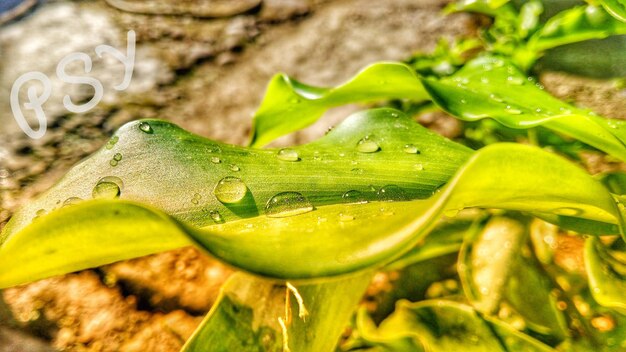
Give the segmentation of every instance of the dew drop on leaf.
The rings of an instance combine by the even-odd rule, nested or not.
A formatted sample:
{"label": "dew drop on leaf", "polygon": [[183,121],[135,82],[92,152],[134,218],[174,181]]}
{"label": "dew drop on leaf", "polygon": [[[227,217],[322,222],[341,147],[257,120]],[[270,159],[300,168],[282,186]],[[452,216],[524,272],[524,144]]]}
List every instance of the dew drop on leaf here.
{"label": "dew drop on leaf", "polygon": [[118,165],[118,161],[117,161],[113,159],[114,160],[110,160],[109,164],[113,167],[116,167]]}
{"label": "dew drop on leaf", "polygon": [[415,170],[420,171],[424,170],[424,168],[423,164],[419,163],[420,164],[415,164],[414,166]]}
{"label": "dew drop on leaf", "polygon": [[221,163],[221,159],[218,157],[214,156],[210,158],[210,161],[215,164],[217,164]]}
{"label": "dew drop on leaf", "polygon": [[403,149],[404,152],[410,154],[419,154],[420,152],[418,148],[415,145],[411,144],[406,144]]}
{"label": "dew drop on leaf", "polygon": [[97,183],[92,192],[92,198],[99,198],[112,199],[120,196],[123,183],[121,179],[115,176],[107,176],[100,179]]}
{"label": "dew drop on leaf", "polygon": [[121,161],[123,156],[122,155],[121,153],[116,153],[113,158],[113,160],[117,161]]}
{"label": "dew drop on leaf", "polygon": [[234,164],[231,164],[229,167],[230,170],[234,172],[236,172],[240,171],[240,167]]}
{"label": "dew drop on leaf", "polygon": [[509,76],[508,78],[507,76],[507,83],[514,85],[523,85],[524,83],[524,79],[520,77]]}
{"label": "dew drop on leaf", "polygon": [[297,215],[309,212],[314,209],[312,203],[300,193],[296,192],[283,192],[273,196],[273,197],[268,200],[265,207],[265,214],[269,217],[285,217]]}
{"label": "dew drop on leaf", "polygon": [[242,200],[245,196],[247,192],[247,187],[244,182],[240,179],[236,177],[231,176],[227,176],[220,180],[216,185],[214,189],[214,194],[219,201],[223,203],[236,203]]}
{"label": "dew drop on leaf", "polygon": [[496,102],[503,102],[503,99],[499,96],[495,94],[490,94],[490,99],[491,99]]}
{"label": "dew drop on leaf", "polygon": [[209,213],[209,215],[214,222],[220,224],[225,222],[221,214],[216,210],[211,210]]}
{"label": "dew drop on leaf", "polygon": [[357,143],[357,151],[363,153],[372,153],[376,152],[380,150],[379,146],[375,141],[371,140],[369,136],[366,136]]}
{"label": "dew drop on leaf", "polygon": [[143,132],[148,134],[152,134],[153,132],[153,130],[149,123],[145,122],[141,122],[139,125],[139,129]]}
{"label": "dew drop on leaf", "polygon": [[68,197],[63,203],[63,207],[68,206],[74,205],[77,204],[82,201],[82,199],[78,197]]}
{"label": "dew drop on leaf", "polygon": [[512,108],[511,106],[507,106],[505,110],[506,112],[510,114],[517,115],[522,114],[522,111],[518,109]]}
{"label": "dew drop on leaf", "polygon": [[381,188],[377,193],[379,200],[384,201],[402,201],[408,199],[406,194],[403,189],[396,185],[386,185]]}
{"label": "dew drop on leaf", "polygon": [[345,201],[349,203],[367,203],[367,201],[362,192],[355,190],[349,190],[342,195],[342,199]]}
{"label": "dew drop on leaf", "polygon": [[293,162],[298,161],[300,160],[299,155],[294,149],[286,148],[282,149],[280,149],[277,154],[278,159],[285,161],[289,161]]}
{"label": "dew drop on leaf", "polygon": [[105,147],[109,150],[112,149],[119,140],[119,136],[113,136],[107,143]]}

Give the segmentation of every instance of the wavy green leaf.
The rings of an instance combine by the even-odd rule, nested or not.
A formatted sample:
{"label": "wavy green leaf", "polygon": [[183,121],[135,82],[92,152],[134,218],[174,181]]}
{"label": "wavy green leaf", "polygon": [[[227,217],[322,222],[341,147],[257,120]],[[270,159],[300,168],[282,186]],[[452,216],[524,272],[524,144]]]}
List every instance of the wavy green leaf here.
{"label": "wavy green leaf", "polygon": [[615,19],[612,17],[600,7],[590,5],[585,6],[581,6],[566,10],[549,19],[542,28],[535,33],[528,41],[528,49],[537,52],[541,52],[562,45],[593,39],[602,39],[613,35],[626,34],[626,23]]}
{"label": "wavy green leaf", "polygon": [[611,250],[599,240],[595,238],[588,238],[585,244],[585,264],[587,273],[589,277],[589,283],[592,295],[599,304],[618,310],[623,313],[626,312],[626,252],[619,250]]}
{"label": "wavy green leaf", "polygon": [[334,88],[325,88],[310,86],[299,82],[284,74],[279,74],[273,77],[269,84],[263,101],[254,116],[252,132],[250,145],[256,147],[264,146],[278,137],[301,129],[312,124],[329,108],[349,103],[366,102],[388,99],[410,99],[414,101],[421,101],[429,99],[427,95],[413,70],[405,64],[393,62],[381,62],[369,66],[365,68],[347,82]]}
{"label": "wavy green leaf", "polygon": [[[424,237],[443,213],[473,207],[498,208],[575,216],[588,219],[622,224],[622,220],[611,195],[602,185],[576,166],[559,157],[534,147],[511,144],[500,144],[485,148],[478,152],[459,170],[446,187],[429,199],[404,202],[376,202],[319,206],[313,211],[295,216],[280,218],[262,216],[218,224],[201,229],[181,224],[159,212],[125,201],[117,200],[88,202],[56,211],[11,236],[0,248],[0,286],[4,287],[88,266],[83,262],[102,251],[111,256],[107,262],[135,256],[139,248],[115,252],[116,258],[100,244],[104,241],[111,247],[136,240],[134,236],[146,240],[152,235],[157,242],[164,234],[145,229],[141,223],[145,218],[162,223],[173,243],[182,244],[186,235],[215,257],[238,268],[264,276],[286,279],[310,279],[339,275],[381,266],[401,256]],[[122,231],[104,233],[100,231],[103,224],[119,222],[127,226]],[[9,263],[28,263],[15,269]]]}
{"label": "wavy green leaf", "polygon": [[424,79],[423,84],[435,102],[444,110],[464,120],[473,121],[491,117],[509,128],[523,129],[542,126],[575,138],[622,160],[626,160],[626,121],[607,119],[565,103],[550,95],[511,64],[503,59],[497,57],[485,56],[473,60],[452,76],[442,79]]}
{"label": "wavy green leaf", "polygon": [[385,351],[412,351],[403,347],[409,346],[408,338],[421,344],[424,350],[433,352],[444,351],[553,351],[553,349],[497,320],[482,316],[469,306],[456,302],[440,300],[433,300],[414,303],[400,301],[395,312],[381,324],[378,330],[373,330],[372,326],[365,321],[362,314],[359,318],[359,330],[365,332],[364,337],[369,343],[386,347]]}

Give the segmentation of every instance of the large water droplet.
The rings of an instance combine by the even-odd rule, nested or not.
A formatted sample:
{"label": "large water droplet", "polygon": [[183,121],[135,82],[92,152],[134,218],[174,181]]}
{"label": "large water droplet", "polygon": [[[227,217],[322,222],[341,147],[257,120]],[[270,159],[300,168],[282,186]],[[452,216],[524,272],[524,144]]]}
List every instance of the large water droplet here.
{"label": "large water droplet", "polygon": [[145,122],[141,122],[139,125],[139,129],[143,132],[148,134],[152,134],[153,132],[153,130],[149,123]]}
{"label": "large water droplet", "polygon": [[386,185],[381,188],[377,193],[379,200],[384,201],[401,201],[409,199],[403,189],[396,185]]}
{"label": "large water droplet", "polygon": [[420,150],[414,145],[412,144],[406,144],[403,149],[404,152],[410,154],[420,154]]}
{"label": "large water droplet", "polygon": [[100,179],[97,183],[92,192],[92,198],[101,198],[110,199],[115,198],[120,196],[123,185],[123,183],[121,179],[115,176],[107,176]]}
{"label": "large water droplet", "polygon": [[242,200],[245,196],[247,192],[247,187],[244,182],[240,179],[236,177],[231,176],[227,176],[220,180],[216,185],[214,189],[214,194],[219,201],[223,203],[236,203]]}
{"label": "large water droplet", "polygon": [[367,199],[365,197],[362,193],[362,192],[355,190],[349,190],[342,195],[342,199],[347,202],[350,203],[367,203]]}
{"label": "large water droplet", "polygon": [[362,153],[372,153],[376,152],[380,150],[380,147],[375,141],[371,140],[369,136],[366,136],[366,137],[360,140],[357,144],[357,151],[358,151]]}
{"label": "large water droplet", "polygon": [[283,148],[285,149],[280,149],[277,154],[278,159],[285,161],[289,161],[293,162],[298,161],[300,160],[299,155],[296,150],[289,148]]}
{"label": "large water droplet", "polygon": [[295,192],[282,192],[272,197],[267,203],[265,207],[265,212],[268,217],[285,217],[297,215],[309,212],[314,209],[312,204],[301,193]]}

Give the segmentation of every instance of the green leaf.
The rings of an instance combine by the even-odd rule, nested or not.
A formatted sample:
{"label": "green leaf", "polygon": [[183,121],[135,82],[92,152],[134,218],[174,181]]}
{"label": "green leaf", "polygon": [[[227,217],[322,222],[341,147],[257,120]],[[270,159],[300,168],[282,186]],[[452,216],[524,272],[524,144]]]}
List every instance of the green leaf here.
{"label": "green leaf", "polygon": [[601,241],[595,238],[587,238],[585,245],[585,264],[587,273],[589,277],[589,283],[592,295],[597,302],[603,306],[612,308],[624,313],[626,312],[626,252],[619,250],[611,250],[601,243]]}
{"label": "green leaf", "polygon": [[[392,347],[408,337],[422,344],[425,351],[448,351],[553,351],[551,348],[499,321],[481,316],[469,306],[456,302],[440,300],[433,300],[414,303],[400,301],[395,312],[381,324],[378,331],[373,332],[371,326],[365,336],[374,338],[369,340],[370,343]],[[403,349],[388,348],[389,351],[403,351]]]}
{"label": "green leaf", "polygon": [[[333,351],[345,326],[372,277],[372,273],[366,273],[350,278],[317,284],[297,286],[297,292],[301,297],[304,305],[300,308],[292,292],[288,291],[284,283],[274,282],[237,273],[226,282],[216,303],[194,334],[187,342],[182,352],[194,352],[211,350],[217,352],[278,351],[283,352],[285,343],[291,351],[309,352]],[[306,309],[307,315],[299,316],[302,308]],[[285,326],[286,330],[282,329],[280,319]],[[287,311],[287,296],[290,297]]]}
{"label": "green leaf", "polygon": [[599,0],[600,3],[606,10],[612,16],[622,22],[626,22],[626,3],[622,0]]}
{"label": "green leaf", "polygon": [[613,35],[622,34],[626,34],[626,23],[618,20],[610,16],[600,7],[590,5],[577,7],[563,11],[546,22],[544,26],[531,37],[528,42],[528,49],[535,52],[541,52],[551,48],[571,43],[594,39],[601,39]]}
{"label": "green leaf", "polygon": [[447,13],[458,12],[473,12],[480,13],[494,17],[507,17],[514,18],[515,14],[515,11],[509,0],[461,0],[452,3],[447,6],[445,10]]}
{"label": "green leaf", "polygon": [[473,307],[480,312],[487,314],[492,314],[497,311],[505,288],[510,277],[519,252],[524,240],[526,231],[525,227],[519,222],[510,218],[502,217],[494,217],[481,229],[465,240],[459,256],[459,274],[465,292]]}
{"label": "green leaf", "polygon": [[[137,201],[158,208],[180,220],[195,226],[213,225],[217,222],[253,217],[264,213],[268,200],[278,193],[298,191],[315,206],[400,198],[405,199],[427,198],[440,186],[448,180],[471,154],[471,149],[447,140],[423,127],[398,111],[390,109],[375,109],[350,116],[325,136],[310,144],[289,148],[298,154],[298,162],[279,160],[278,149],[259,150],[214,142],[190,133],[168,122],[155,120],[131,122],[120,129],[106,146],[69,171],[67,175],[44,194],[15,213],[0,237],[0,243],[29,224],[35,217],[81,199],[92,199],[97,183],[104,177],[116,177],[120,187],[120,199]],[[246,196],[238,203],[222,203],[215,196],[214,189],[220,180],[228,176],[238,177],[248,186]],[[367,136],[381,148],[377,153],[362,153],[357,150],[358,142]],[[401,188],[396,195],[380,190],[387,185],[395,185]],[[114,166],[110,165],[116,155],[122,159]],[[143,132],[139,126],[148,126],[150,133]],[[414,147],[408,154],[404,149],[406,145]]]}
{"label": "green leaf", "polygon": [[[99,264],[134,256],[141,248],[126,247],[127,251],[102,248],[102,240],[112,247],[141,238],[148,238],[153,231],[146,230],[142,224],[145,218],[161,222],[174,243],[182,244],[186,235],[213,256],[240,269],[268,277],[303,280],[340,275],[382,266],[404,254],[425,236],[445,211],[455,211],[468,207],[498,208],[558,214],[621,224],[622,220],[612,197],[600,183],[566,160],[535,147],[511,144],[497,144],[485,148],[478,152],[459,170],[446,187],[429,199],[404,202],[376,202],[319,206],[313,211],[295,216],[280,218],[261,216],[209,226],[202,229],[182,224],[157,211],[152,211],[128,201],[116,200],[88,202],[53,212],[17,233],[12,233],[0,248],[0,288],[97,264],[93,261],[84,263],[103,251],[112,257]],[[124,230],[102,233],[101,226],[107,222],[124,224]],[[155,232],[152,238],[158,242],[164,233]],[[16,269],[11,263],[30,263]]]}
{"label": "green leaf", "polygon": [[388,62],[382,62],[368,66],[347,82],[335,88],[324,88],[305,85],[283,74],[279,74],[273,77],[268,86],[264,99],[254,117],[250,146],[259,147],[264,146],[278,137],[301,129],[312,124],[329,108],[349,103],[366,102],[387,99],[410,99],[414,101],[421,101],[429,99],[415,73],[410,67],[402,63]]}
{"label": "green leaf", "polygon": [[506,60],[497,57],[485,56],[473,60],[452,76],[440,80],[426,79],[422,81],[424,86],[431,95],[433,101],[446,111],[463,120],[474,121],[486,118],[493,118],[507,127],[521,129],[542,126],[575,138],[618,158],[626,161],[626,122],[607,119],[565,103],[547,93],[536,83],[532,82],[521,72]]}

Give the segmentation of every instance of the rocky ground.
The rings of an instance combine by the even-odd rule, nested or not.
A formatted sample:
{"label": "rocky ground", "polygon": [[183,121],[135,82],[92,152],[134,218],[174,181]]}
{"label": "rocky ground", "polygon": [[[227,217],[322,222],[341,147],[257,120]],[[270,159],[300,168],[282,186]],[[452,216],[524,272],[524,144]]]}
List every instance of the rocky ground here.
{"label": "rocky ground", "polygon": [[[75,163],[101,147],[116,128],[133,119],[156,117],[173,121],[188,130],[220,141],[245,144],[252,115],[272,74],[283,71],[305,82],[327,86],[342,82],[369,63],[382,60],[403,60],[416,51],[431,51],[439,38],[467,35],[474,31],[474,19],[467,15],[441,16],[442,0],[400,0],[375,2],[364,0],[201,0],[198,6],[188,6],[189,1],[160,0],[151,2],[132,0],[44,0],[25,17],[0,27],[0,229],[15,210],[51,185]],[[231,271],[190,247],[4,290],[0,302],[0,351],[177,351],[213,303],[220,285]],[[41,71],[52,79],[53,93],[45,106],[49,127],[46,137],[33,141],[18,130],[7,100],[14,80],[26,71]],[[544,75],[543,80],[548,90],[611,116],[626,117],[622,93],[608,83],[586,79],[576,79],[557,73]],[[94,60],[92,75],[102,81],[105,88],[103,100],[94,110],[81,114],[68,113],[62,105],[63,96],[69,93],[74,101],[88,100],[93,93],[59,81],[55,75],[56,64],[69,52],[87,52]],[[136,67],[129,88],[121,92],[112,89],[123,77],[123,65],[115,60],[97,60],[93,49],[101,43],[124,49],[129,28],[137,33]],[[279,144],[303,143],[318,136],[357,107],[349,106],[332,110],[317,125],[279,140]],[[421,121],[451,136],[459,131],[457,121],[432,113]]]}

